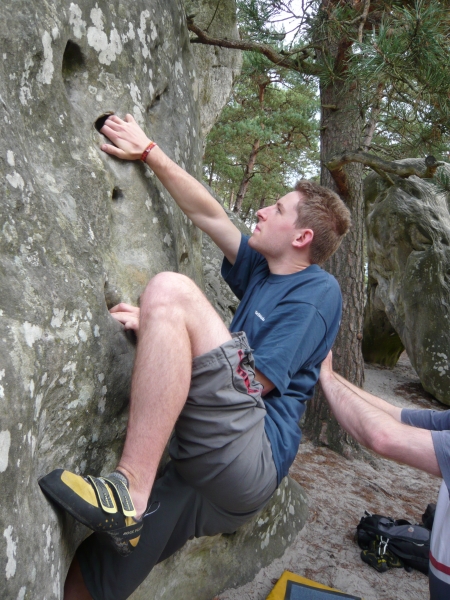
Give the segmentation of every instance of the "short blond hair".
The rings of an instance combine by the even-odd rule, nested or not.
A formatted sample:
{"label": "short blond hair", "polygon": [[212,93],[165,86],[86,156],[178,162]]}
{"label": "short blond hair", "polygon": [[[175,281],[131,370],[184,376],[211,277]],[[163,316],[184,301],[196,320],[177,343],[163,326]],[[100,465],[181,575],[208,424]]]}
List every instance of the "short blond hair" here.
{"label": "short blond hair", "polygon": [[295,226],[299,228],[308,228],[313,230],[314,237],[310,247],[310,259],[312,264],[322,264],[336,252],[343,238],[351,227],[351,217],[350,212],[340,197],[333,191],[314,182],[306,180],[299,180],[294,188],[302,195],[297,207],[297,218]]}

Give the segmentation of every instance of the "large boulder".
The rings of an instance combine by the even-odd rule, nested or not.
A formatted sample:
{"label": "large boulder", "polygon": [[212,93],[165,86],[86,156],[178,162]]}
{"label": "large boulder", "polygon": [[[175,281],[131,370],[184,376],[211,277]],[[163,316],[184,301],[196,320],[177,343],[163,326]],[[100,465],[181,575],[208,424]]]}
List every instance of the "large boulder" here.
{"label": "large boulder", "polygon": [[[37,478],[58,466],[79,472],[106,473],[114,466],[123,443],[135,342],[109,315],[108,308],[120,300],[136,303],[149,278],[163,270],[183,272],[202,286],[201,236],[144,164],[121,162],[102,153],[98,146],[104,141],[94,126],[98,118],[111,110],[120,115],[131,113],[164,150],[191,173],[200,176],[202,151],[199,87],[182,4],[179,0],[138,0],[126,4],[117,0],[91,0],[40,2],[4,0],[0,3],[0,117],[2,122],[0,244],[0,484],[2,489],[0,563],[3,569],[2,599],[61,598],[63,581],[76,547],[88,531],[52,507],[37,487]],[[161,581],[175,579],[172,563],[158,567]],[[208,110],[207,100],[200,105]],[[183,586],[181,575],[176,585]]]}
{"label": "large boulder", "polygon": [[0,108],[3,140],[0,165],[2,175],[0,336],[0,474],[3,499],[1,503],[1,562],[4,566],[2,596],[6,598],[58,598],[75,547],[86,532],[55,512],[36,485],[37,477],[60,465],[78,472],[105,472],[114,465],[123,442],[134,343],[108,315],[108,307],[120,300],[136,303],[149,278],[163,270],[180,271],[201,283],[201,236],[143,164],[123,163],[102,153],[98,145],[104,141],[93,125],[104,112],[131,113],[175,160],[196,176],[200,173],[202,145],[194,64],[182,6],[176,1],[131,2],[81,0],[77,2],[28,3],[14,0],[0,4]]}
{"label": "large boulder", "polygon": [[[396,363],[401,352],[405,348],[424,388],[445,404],[450,404],[450,199],[449,189],[450,165],[443,165],[438,169],[435,177],[427,180],[412,176],[407,179],[395,178],[395,186],[376,175],[369,175],[365,182],[367,241],[369,264],[369,291],[365,319],[363,349],[366,360],[392,366]],[[425,169],[424,161],[417,159],[399,162],[413,162]]]}

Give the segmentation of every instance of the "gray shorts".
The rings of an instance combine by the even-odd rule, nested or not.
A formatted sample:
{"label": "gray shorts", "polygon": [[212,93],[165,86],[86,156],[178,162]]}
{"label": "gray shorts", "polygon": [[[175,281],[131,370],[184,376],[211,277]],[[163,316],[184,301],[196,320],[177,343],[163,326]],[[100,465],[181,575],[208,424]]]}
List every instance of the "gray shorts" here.
{"label": "gray shorts", "polygon": [[264,430],[265,407],[261,397],[261,386],[255,379],[253,358],[245,334],[241,332],[221,346],[193,360],[192,380],[188,398],[175,427],[175,432],[170,442],[171,460],[161,478],[156,481],[149,502],[160,502],[160,507],[154,514],[146,517],[140,541],[133,554],[125,559],[109,548],[101,534],[93,534],[78,548],[77,555],[86,585],[94,600],[121,600],[127,598],[147,576],[154,565],[168,557],[184,545],[189,538],[215,535],[219,533],[231,533],[262,509],[276,489],[277,475],[269,441]]}

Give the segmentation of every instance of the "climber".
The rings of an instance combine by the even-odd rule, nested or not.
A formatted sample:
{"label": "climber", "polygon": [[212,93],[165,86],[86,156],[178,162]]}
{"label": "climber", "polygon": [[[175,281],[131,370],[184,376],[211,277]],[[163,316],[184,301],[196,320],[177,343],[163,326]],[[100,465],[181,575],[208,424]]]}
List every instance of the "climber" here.
{"label": "climber", "polygon": [[[205,187],[167,157],[128,114],[124,120],[112,114],[100,130],[113,144],[102,144],[102,150],[114,158],[145,161],[192,222],[209,235],[225,255],[221,274],[241,301],[229,331],[201,291],[189,278],[177,273],[156,274],[142,294],[139,308],[123,303],[111,309],[111,316],[137,334],[137,349],[132,381],[129,422],[123,453],[115,472],[105,477],[82,477],[59,468],[39,480],[43,491],[70,514],[96,532],[80,545],[66,580],[65,600],[127,598],[156,564],[176,551],[191,537],[233,532],[264,507],[292,464],[302,435],[298,424],[319,375],[320,366],[337,334],[341,312],[341,296],[337,281],[320,267],[338,248],[350,225],[349,211],[335,193],[312,182],[300,181],[292,192],[257,212],[258,222],[251,237],[243,236]],[[158,466],[168,441],[171,460],[160,478],[156,478]]]}

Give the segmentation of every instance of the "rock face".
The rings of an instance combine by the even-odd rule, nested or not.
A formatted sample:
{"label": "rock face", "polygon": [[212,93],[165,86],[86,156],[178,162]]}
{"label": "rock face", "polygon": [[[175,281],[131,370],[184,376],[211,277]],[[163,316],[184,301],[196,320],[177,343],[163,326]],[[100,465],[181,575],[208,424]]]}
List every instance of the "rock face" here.
{"label": "rock face", "polygon": [[447,188],[450,174],[450,164],[438,169],[435,179],[423,180],[414,176],[403,180],[397,179],[393,187],[376,175],[371,175],[366,179],[365,188],[369,266],[369,290],[364,329],[363,350],[366,360],[394,366],[404,347],[425,389],[445,404],[450,404],[450,194]]}
{"label": "rock face", "polygon": [[[107,308],[121,300],[136,303],[149,278],[164,269],[185,273],[202,286],[201,236],[143,164],[121,162],[100,152],[99,145],[104,141],[93,125],[105,112],[130,113],[171,157],[193,174],[200,175],[202,148],[199,88],[182,5],[179,0],[137,0],[128,4],[114,0],[36,3],[5,0],[0,3],[0,118],[2,123],[0,241],[0,481],[2,492],[0,507],[0,562],[3,599],[62,598],[62,587],[74,550],[87,531],[51,507],[36,485],[37,478],[58,466],[79,472],[106,473],[112,468],[122,447],[135,342],[109,315]],[[174,578],[172,567],[159,566],[160,581]],[[201,103],[207,113],[208,102]]]}

